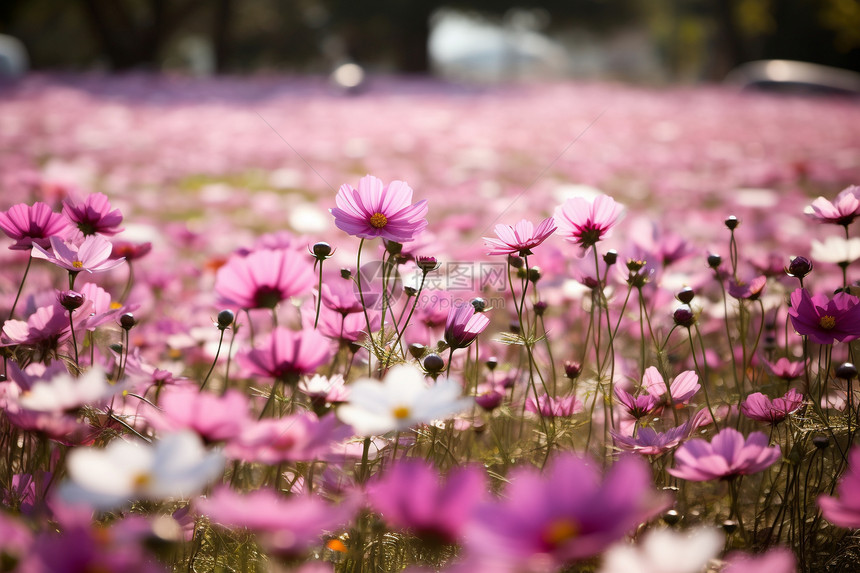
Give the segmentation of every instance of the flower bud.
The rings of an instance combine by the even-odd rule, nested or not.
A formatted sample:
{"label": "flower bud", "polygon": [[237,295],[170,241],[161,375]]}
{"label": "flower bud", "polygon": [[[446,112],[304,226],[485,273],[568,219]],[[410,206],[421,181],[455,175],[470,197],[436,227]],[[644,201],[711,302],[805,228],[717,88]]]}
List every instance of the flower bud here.
{"label": "flower bud", "polygon": [[695,315],[691,307],[687,304],[683,304],[677,307],[673,313],[673,318],[676,325],[689,328],[691,326],[695,323]]}
{"label": "flower bud", "polygon": [[419,256],[416,261],[416,264],[421,271],[425,274],[429,273],[439,268],[440,264],[435,257],[425,256]]}
{"label": "flower bud", "polygon": [[733,215],[726,218],[724,222],[726,227],[730,230],[733,230],[737,228],[740,222],[736,216]]}
{"label": "flower bud", "polygon": [[792,258],[789,264],[785,269],[787,275],[801,279],[808,275],[812,270],[814,265],[807,257],[798,256]]}
{"label": "flower bud", "polygon": [[425,346],[419,343],[414,343],[409,345],[408,350],[411,356],[417,360],[421,358],[426,350]]}
{"label": "flower bud", "polygon": [[565,361],[564,366],[565,374],[567,378],[573,380],[579,377],[582,371],[582,367],[581,363],[573,361]]}
{"label": "flower bud", "polygon": [[498,361],[496,357],[491,357],[486,360],[485,364],[486,366],[491,372],[495,370],[495,369],[498,365]]}
{"label": "flower bud", "polygon": [[603,256],[604,261],[607,266],[611,266],[615,264],[617,260],[618,254],[616,250],[610,248]]}
{"label": "flower bud", "polygon": [[514,268],[519,269],[523,267],[524,263],[523,259],[515,255],[508,255],[508,264]]}
{"label": "flower bud", "polygon": [[352,273],[350,269],[346,268],[342,268],[340,271],[341,277],[344,279],[351,279],[352,277]]}
{"label": "flower bud", "polygon": [[228,328],[233,324],[235,317],[234,313],[230,309],[226,309],[219,312],[217,316],[217,325],[218,329],[223,331]]}
{"label": "flower bud", "polygon": [[528,280],[534,284],[536,284],[542,277],[542,273],[538,267],[531,267],[528,272]]}
{"label": "flower bud", "polygon": [[707,261],[710,268],[717,269],[721,265],[722,259],[720,255],[715,253],[708,254]]}
{"label": "flower bud", "polygon": [[57,299],[66,310],[72,311],[81,307],[86,300],[84,295],[75,291],[70,290],[66,291],[60,291],[57,295]]}
{"label": "flower bud", "polygon": [[477,297],[471,300],[471,304],[474,308],[476,312],[480,313],[486,311],[486,302],[483,298]]}
{"label": "flower bud", "polygon": [[425,369],[431,374],[436,374],[440,372],[445,367],[445,363],[442,357],[435,353],[431,353],[424,358],[423,364]]}
{"label": "flower bud", "polygon": [[324,242],[319,242],[314,244],[312,248],[312,253],[315,258],[321,261],[329,257],[332,253],[332,247],[328,243]]}
{"label": "flower bud", "polygon": [[835,374],[837,378],[842,379],[847,381],[857,377],[858,373],[857,369],[851,362],[846,362],[837,367]]}
{"label": "flower bud", "polygon": [[548,303],[544,301],[539,301],[534,304],[534,311],[537,316],[543,316],[548,307]]}
{"label": "flower bud", "polygon": [[642,269],[645,266],[646,262],[645,260],[640,260],[628,259],[626,264],[627,268],[631,273],[635,273]]}
{"label": "flower bud", "polygon": [[120,316],[119,321],[120,325],[123,329],[127,331],[134,327],[137,323],[132,313],[126,313]]}
{"label": "flower bud", "polygon": [[815,447],[820,450],[826,449],[829,445],[830,440],[829,440],[828,436],[822,435],[817,435],[812,438],[812,442]]}
{"label": "flower bud", "polygon": [[681,303],[689,305],[695,296],[695,292],[692,288],[688,287],[684,287],[677,293],[676,297]]}

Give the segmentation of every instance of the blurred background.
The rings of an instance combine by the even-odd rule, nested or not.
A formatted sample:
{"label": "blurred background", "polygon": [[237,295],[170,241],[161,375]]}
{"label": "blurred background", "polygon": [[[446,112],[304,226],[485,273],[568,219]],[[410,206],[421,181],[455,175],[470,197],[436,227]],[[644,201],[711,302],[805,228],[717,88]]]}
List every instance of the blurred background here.
{"label": "blurred background", "polygon": [[349,0],[21,0],[0,1],[0,67],[5,76],[26,71],[178,71],[200,75],[224,73],[329,73],[345,62],[355,62],[371,73],[435,74],[451,79],[485,82],[551,78],[612,79],[655,84],[720,81],[744,62],[774,59],[800,60],[860,72],[860,0],[566,0],[535,2],[527,0],[380,0],[364,2]]}

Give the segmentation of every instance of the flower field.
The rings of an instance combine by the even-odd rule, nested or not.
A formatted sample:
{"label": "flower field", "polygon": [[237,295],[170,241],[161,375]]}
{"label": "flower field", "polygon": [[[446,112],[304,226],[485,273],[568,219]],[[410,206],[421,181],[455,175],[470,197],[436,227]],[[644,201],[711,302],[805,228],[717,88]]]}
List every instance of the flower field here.
{"label": "flower field", "polygon": [[46,76],[0,87],[0,338],[4,375],[0,387],[1,570],[26,572],[246,571],[371,572],[375,571],[676,573],[856,571],[860,566],[860,450],[857,446],[860,293],[855,262],[860,256],[860,108],[855,100],[740,93],[717,87],[644,88],[609,84],[549,84],[480,88],[396,78],[373,78],[361,93],[344,94],[316,79]]}

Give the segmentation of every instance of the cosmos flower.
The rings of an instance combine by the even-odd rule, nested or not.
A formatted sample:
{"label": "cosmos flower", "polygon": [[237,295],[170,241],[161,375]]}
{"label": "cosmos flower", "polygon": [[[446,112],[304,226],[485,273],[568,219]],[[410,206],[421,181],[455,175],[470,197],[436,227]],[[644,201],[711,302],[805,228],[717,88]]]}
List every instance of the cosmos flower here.
{"label": "cosmos flower", "polygon": [[268,464],[277,464],[287,461],[310,461],[323,458],[331,451],[332,444],[342,441],[350,437],[352,433],[348,427],[341,424],[334,415],[329,414],[319,418],[308,412],[275,419],[264,419],[246,424],[240,434],[227,445],[226,453],[229,457],[250,462],[258,462]]}
{"label": "cosmos flower", "polygon": [[804,211],[807,216],[822,223],[836,224],[846,226],[850,224],[860,213],[860,187],[856,186],[850,186],[838,194],[834,201],[832,202],[823,197],[819,197],[815,200]]}
{"label": "cosmos flower", "polygon": [[724,545],[724,535],[715,528],[699,527],[682,532],[669,529],[658,529],[647,532],[635,546],[627,543],[620,543],[612,546],[604,555],[599,573],[702,573],[706,568],[710,560],[718,556]]}
{"label": "cosmos flower", "polygon": [[569,417],[584,410],[584,403],[572,394],[564,397],[554,397],[544,394],[538,397],[537,401],[531,396],[526,400],[525,409],[530,412],[537,413],[544,417]]}
{"label": "cosmos flower", "polygon": [[267,377],[290,384],[298,383],[300,375],[311,374],[331,356],[331,347],[327,339],[316,331],[304,329],[298,332],[294,332],[280,326],[258,341],[256,348],[237,354],[237,362],[251,374]]}
{"label": "cosmos flower", "polygon": [[427,227],[426,215],[428,210],[426,199],[412,205],[413,190],[403,181],[393,181],[386,187],[381,180],[369,174],[359,180],[358,190],[346,183],[341,187],[336,197],[336,207],[329,210],[335,218],[336,226],[349,234],[364,239],[372,239],[378,237],[400,243],[410,242]]}
{"label": "cosmos flower", "polygon": [[525,256],[531,254],[530,250],[545,241],[557,229],[554,219],[550,217],[542,221],[536,229],[530,221],[523,219],[514,226],[500,224],[495,226],[495,232],[499,239],[484,237],[484,242],[491,250],[486,254],[491,255],[516,255]]}
{"label": "cosmos flower", "polygon": [[812,240],[811,245],[811,258],[819,262],[837,264],[850,264],[859,259],[860,259],[860,238],[854,237],[849,239],[839,236],[829,236],[822,242],[816,240]]}
{"label": "cosmos flower", "polygon": [[663,400],[667,403],[672,403],[676,405],[685,405],[692,399],[702,386],[698,382],[698,375],[693,371],[687,371],[683,372],[676,377],[668,387],[656,367],[651,366],[647,368],[643,377],[643,386],[648,393],[658,399]]}
{"label": "cosmos flower", "polygon": [[848,468],[837,485],[838,498],[825,495],[818,497],[818,503],[821,508],[824,518],[838,526],[850,529],[860,528],[860,487],[860,448],[854,447],[850,452]]}
{"label": "cosmos flower", "polygon": [[795,389],[791,389],[783,397],[771,399],[760,392],[753,393],[748,396],[741,405],[741,411],[750,419],[776,424],[782,421],[789,415],[799,410],[803,403],[803,396]]}
{"label": "cosmos flower", "polygon": [[281,249],[255,251],[243,257],[235,255],[216,272],[215,289],[219,303],[244,309],[265,308],[274,308],[282,301],[294,296],[299,296],[309,293],[314,281],[313,268],[305,257],[294,251]]}
{"label": "cosmos flower", "polygon": [[767,283],[767,276],[761,275],[747,282],[743,282],[734,280],[730,280],[728,286],[728,293],[734,298],[739,299],[758,300],[763,292]]}
{"label": "cosmos flower", "polygon": [[73,273],[84,271],[90,273],[110,270],[123,264],[124,259],[111,259],[112,245],[109,240],[100,235],[89,235],[79,244],[67,242],[56,236],[50,237],[51,253],[46,250],[38,244],[33,244],[32,257],[44,259]]}
{"label": "cosmos flower", "polygon": [[480,333],[484,331],[489,323],[489,318],[483,313],[478,313],[472,304],[465,303],[461,304],[452,304],[447,317],[444,336],[446,342],[451,348],[458,349],[468,347],[477,337]]}
{"label": "cosmos flower", "polygon": [[83,203],[76,204],[68,200],[64,201],[63,208],[63,213],[78,229],[85,236],[96,234],[112,236],[122,231],[119,227],[123,220],[123,216],[119,209],[112,210],[108,197],[101,193],[95,193],[87,196]]}
{"label": "cosmos flower", "polygon": [[0,213],[0,229],[16,242],[8,248],[15,250],[29,250],[34,244],[46,248],[50,245],[50,237],[62,234],[68,225],[68,221],[59,213],[54,213],[46,203],[36,202],[32,206],[24,204],[14,205],[5,212]]}
{"label": "cosmos flower", "polygon": [[793,362],[783,356],[773,363],[764,359],[764,362],[773,374],[775,376],[784,380],[789,381],[793,380],[801,376],[804,372],[806,364],[802,361]]}
{"label": "cosmos flower", "polygon": [[624,208],[608,196],[600,195],[591,202],[581,197],[572,197],[556,209],[554,219],[563,238],[568,241],[580,245],[584,252],[608,236],[611,229],[617,222]]}
{"label": "cosmos flower", "polygon": [[68,373],[61,373],[48,380],[35,382],[30,389],[21,394],[18,402],[21,407],[30,410],[44,412],[63,412],[72,411],[86,405],[96,405],[104,401],[121,390],[123,388],[108,383],[105,372],[99,366],[95,366],[79,376],[75,377]]}
{"label": "cosmos flower", "polygon": [[675,453],[675,461],[676,467],[668,470],[672,476],[691,481],[707,481],[717,479],[727,479],[742,475],[753,474],[768,468],[780,458],[781,452],[779,445],[768,447],[768,438],[763,432],[752,432],[748,438],[729,426],[720,432],[709,443],[701,439],[693,439],[683,444]]}
{"label": "cosmos flower", "polygon": [[808,336],[810,340],[819,344],[831,344],[835,341],[846,342],[860,337],[860,299],[843,292],[836,293],[831,300],[821,294],[810,295],[806,289],[796,289],[790,296],[791,306],[788,311],[792,325],[799,334]]}
{"label": "cosmos flower", "polygon": [[382,382],[368,378],[360,379],[352,384],[349,402],[338,407],[337,415],[343,422],[352,426],[357,434],[363,436],[379,435],[392,431],[402,431],[417,425],[450,417],[472,406],[472,399],[463,398],[461,385],[452,380],[440,377],[433,385],[428,385],[422,372],[410,365],[399,365],[390,369]]}
{"label": "cosmos flower", "polygon": [[247,421],[249,408],[248,400],[241,392],[231,389],[221,396],[187,387],[169,389],[160,395],[159,407],[147,415],[147,420],[158,432],[174,432],[184,430],[194,431],[207,443],[229,440],[239,435]]}
{"label": "cosmos flower", "polygon": [[739,552],[733,552],[726,557],[726,566],[721,573],[797,573],[795,555],[787,547],[776,547],[762,554],[756,555]]}

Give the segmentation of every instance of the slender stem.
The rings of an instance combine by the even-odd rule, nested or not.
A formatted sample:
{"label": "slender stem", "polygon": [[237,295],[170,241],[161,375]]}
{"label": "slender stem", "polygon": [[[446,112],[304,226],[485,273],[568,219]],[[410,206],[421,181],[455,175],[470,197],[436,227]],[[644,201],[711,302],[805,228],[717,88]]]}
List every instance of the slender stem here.
{"label": "slender stem", "polygon": [[201,392],[205,387],[217,363],[220,353],[223,342],[226,329],[221,329],[221,331],[218,345],[214,359],[210,368],[201,384],[200,388]]}
{"label": "slender stem", "polygon": [[322,260],[318,260],[319,265],[318,286],[318,292],[314,325],[314,329],[317,329],[320,314],[320,310],[322,297],[322,291],[321,291],[323,275],[323,264]]}
{"label": "slender stem", "polygon": [[20,284],[14,301],[9,314],[9,319],[12,319],[19,300],[21,294],[32,263],[33,258],[31,253],[29,258]]}

